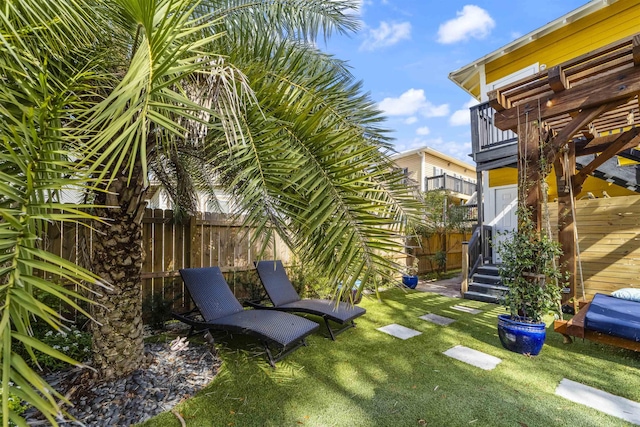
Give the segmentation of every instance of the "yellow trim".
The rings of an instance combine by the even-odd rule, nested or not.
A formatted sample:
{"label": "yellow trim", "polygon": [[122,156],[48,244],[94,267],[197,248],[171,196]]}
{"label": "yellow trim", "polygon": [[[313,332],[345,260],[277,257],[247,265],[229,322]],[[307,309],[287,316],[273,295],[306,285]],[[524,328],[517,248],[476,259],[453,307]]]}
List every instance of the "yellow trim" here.
{"label": "yellow trim", "polygon": [[502,168],[500,169],[489,170],[489,187],[495,187],[507,185],[513,185],[517,184],[517,168]]}
{"label": "yellow trim", "polygon": [[640,164],[640,162],[622,157],[617,157],[619,166],[628,166]]}
{"label": "yellow trim", "polygon": [[485,64],[486,80],[489,83],[505,77],[535,62],[551,67],[624,38],[638,33],[640,26],[640,5],[637,1],[621,0],[617,2],[575,21],[570,23],[519,48]]}
{"label": "yellow trim", "polygon": [[[603,190],[611,197],[637,195],[637,193],[620,186],[613,184],[601,179],[589,176],[584,184],[581,192],[575,196],[578,199],[589,195],[586,193],[591,193],[598,198],[604,197]],[[489,171],[489,187],[495,187],[507,185],[513,185],[517,184],[517,169],[513,168],[502,168]],[[557,189],[555,175],[553,169],[546,179],[549,186],[549,193],[548,195],[549,201],[553,201],[557,196]]]}

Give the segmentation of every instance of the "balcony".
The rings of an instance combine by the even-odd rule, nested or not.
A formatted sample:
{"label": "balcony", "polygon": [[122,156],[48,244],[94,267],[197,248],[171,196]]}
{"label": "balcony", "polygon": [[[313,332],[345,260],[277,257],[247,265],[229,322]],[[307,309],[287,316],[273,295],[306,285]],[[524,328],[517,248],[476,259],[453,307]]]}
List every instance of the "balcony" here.
{"label": "balcony", "polygon": [[445,174],[425,178],[425,191],[442,190],[447,190],[464,195],[471,196],[476,190],[476,183],[470,182],[463,179]]}
{"label": "balcony", "polygon": [[494,109],[486,102],[470,108],[471,120],[472,144],[472,156],[476,163],[476,171],[482,171],[506,166],[517,163],[517,135],[513,132],[509,130],[503,131],[494,126]]}

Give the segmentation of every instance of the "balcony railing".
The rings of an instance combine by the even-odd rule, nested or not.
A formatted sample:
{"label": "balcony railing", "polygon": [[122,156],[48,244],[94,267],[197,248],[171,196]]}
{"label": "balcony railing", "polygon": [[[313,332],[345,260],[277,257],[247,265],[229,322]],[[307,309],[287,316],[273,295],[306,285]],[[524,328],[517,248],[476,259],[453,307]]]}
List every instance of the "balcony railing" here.
{"label": "balcony railing", "polygon": [[442,190],[447,190],[470,196],[476,191],[476,184],[456,177],[445,174],[425,178],[425,191]]}
{"label": "balcony railing", "polygon": [[478,219],[478,208],[477,204],[468,204],[466,205],[453,205],[448,207],[449,212],[448,213],[449,218],[453,218],[456,222],[461,223],[476,223]]}
{"label": "balcony railing", "polygon": [[470,108],[471,120],[472,142],[472,150],[475,160],[475,154],[482,151],[502,145],[506,145],[517,141],[517,135],[513,132],[509,130],[503,131],[494,126],[494,109],[486,102]]}

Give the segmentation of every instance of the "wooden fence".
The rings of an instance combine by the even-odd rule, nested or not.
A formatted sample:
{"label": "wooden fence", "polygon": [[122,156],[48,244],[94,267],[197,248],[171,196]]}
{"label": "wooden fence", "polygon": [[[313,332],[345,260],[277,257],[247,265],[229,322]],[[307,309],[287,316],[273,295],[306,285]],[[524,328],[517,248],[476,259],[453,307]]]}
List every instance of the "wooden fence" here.
{"label": "wooden fence", "polygon": [[[580,200],[576,202],[576,221],[578,233],[578,241],[586,296],[590,300],[596,292],[609,293],[624,287],[633,287],[640,288],[640,196],[628,196],[608,198]],[[550,220],[554,236],[557,237],[557,203],[549,203]],[[577,297],[583,297],[579,277],[577,277]]]}
{"label": "wooden fence", "polygon": [[[255,283],[253,263],[257,258],[262,245],[259,240],[252,244],[254,230],[242,227],[241,223],[232,221],[228,215],[209,213],[199,213],[184,223],[174,223],[172,210],[147,209],[143,218],[143,245],[145,257],[142,269],[142,291],[144,304],[154,305],[161,301],[173,301],[172,308],[178,310],[189,308],[190,302],[178,272],[180,268],[219,266],[225,274],[236,295],[240,297],[247,297],[251,290],[251,283]],[[48,247],[54,253],[81,265],[89,266],[92,240],[92,233],[82,226],[71,224],[62,224],[51,228]],[[265,252],[261,254],[263,259],[281,259],[285,264],[291,261],[292,253],[278,237],[274,237],[269,243]],[[86,233],[87,237],[83,238],[82,233]]]}
{"label": "wooden fence", "polygon": [[[199,213],[185,224],[177,224],[172,221],[173,211],[148,208],[143,219],[143,239],[146,255],[142,273],[143,298],[147,300],[161,297],[165,300],[177,299],[176,305],[187,307],[189,303],[178,272],[179,268],[219,266],[225,274],[237,297],[246,297],[249,291],[247,282],[256,282],[250,278],[254,273],[253,262],[257,260],[262,243],[259,239],[252,244],[254,230],[243,228],[240,223],[232,221],[228,215],[209,213]],[[275,246],[271,241],[262,255],[263,259],[281,259],[286,265],[290,260],[292,255],[289,249],[279,238],[275,236]]]}
{"label": "wooden fence", "polygon": [[413,250],[418,263],[418,274],[423,274],[435,271],[438,269],[437,257],[438,252],[446,253],[446,269],[460,269],[462,266],[462,242],[470,239],[471,233],[457,233],[435,234],[428,237],[422,237],[421,245]]}
{"label": "wooden fence", "polygon": [[[174,309],[189,307],[189,302],[177,269],[191,267],[220,266],[238,297],[246,297],[251,291],[250,283],[255,281],[252,264],[258,255],[260,243],[251,243],[253,230],[244,228],[224,215],[207,213],[197,215],[184,224],[173,223],[172,211],[146,209],[143,221],[143,241],[146,257],[143,265],[142,282],[143,297],[146,301],[175,300]],[[640,195],[602,199],[580,200],[576,202],[576,216],[585,292],[589,299],[597,292],[609,293],[623,287],[640,287]],[[91,233],[87,239],[81,238],[85,228],[74,224],[63,224],[50,228],[48,246],[51,251],[75,263],[90,267]],[[448,269],[460,268],[462,263],[461,243],[470,237],[470,233],[449,233],[445,236],[436,234],[422,240],[422,246],[413,250],[418,262],[419,275],[430,272],[437,263],[433,260],[436,253],[446,247]],[[275,244],[271,243],[262,258],[276,258],[290,263],[292,256],[290,250],[279,238],[275,238]],[[557,236],[557,204],[550,203],[549,208],[553,234]],[[577,296],[581,296],[579,278]]]}

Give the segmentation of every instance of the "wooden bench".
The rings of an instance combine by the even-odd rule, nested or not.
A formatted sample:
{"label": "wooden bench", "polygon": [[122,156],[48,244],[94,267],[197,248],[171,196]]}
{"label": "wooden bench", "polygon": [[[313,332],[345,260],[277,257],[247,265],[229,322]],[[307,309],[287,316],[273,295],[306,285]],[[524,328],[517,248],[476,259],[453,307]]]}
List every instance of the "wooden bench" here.
{"label": "wooden bench", "polygon": [[564,335],[564,344],[570,344],[573,342],[572,337],[587,339],[592,341],[627,349],[640,352],[640,342],[634,341],[605,334],[585,329],[585,319],[590,303],[587,301],[580,301],[579,304],[580,309],[572,319],[568,320],[554,320],[554,331]]}

